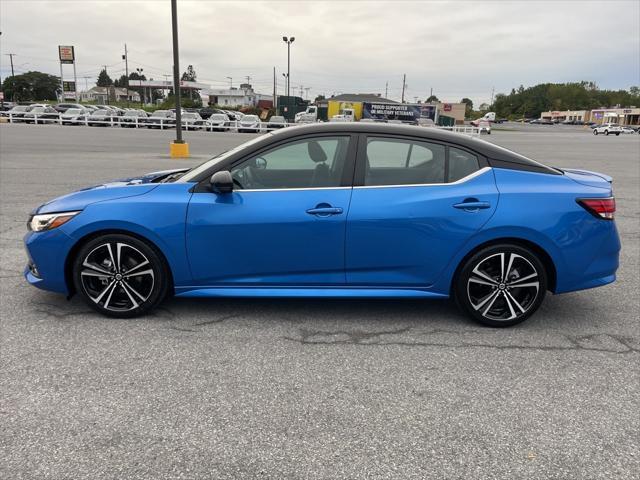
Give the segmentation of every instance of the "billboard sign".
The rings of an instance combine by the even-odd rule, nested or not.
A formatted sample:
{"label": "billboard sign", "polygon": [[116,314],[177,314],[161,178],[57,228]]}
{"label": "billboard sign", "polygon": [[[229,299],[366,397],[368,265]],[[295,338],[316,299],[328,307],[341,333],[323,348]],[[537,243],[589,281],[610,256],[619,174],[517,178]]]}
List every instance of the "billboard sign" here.
{"label": "billboard sign", "polygon": [[420,111],[419,107],[415,105],[401,104],[371,103],[367,102],[363,106],[362,118],[368,118],[380,120],[387,120],[416,121],[420,118]]}
{"label": "billboard sign", "polygon": [[63,81],[63,91],[66,92],[75,92],[76,90],[76,86],[75,82],[71,81]]}
{"label": "billboard sign", "polygon": [[73,64],[75,60],[74,47],[72,46],[59,46],[59,59],[62,64]]}

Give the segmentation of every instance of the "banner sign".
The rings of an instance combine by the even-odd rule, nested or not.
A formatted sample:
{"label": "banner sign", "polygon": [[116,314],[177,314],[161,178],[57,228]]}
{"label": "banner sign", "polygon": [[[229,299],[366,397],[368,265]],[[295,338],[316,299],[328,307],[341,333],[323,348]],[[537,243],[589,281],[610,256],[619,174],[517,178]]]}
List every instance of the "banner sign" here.
{"label": "banner sign", "polygon": [[76,86],[75,82],[71,81],[63,81],[63,91],[66,92],[75,92],[76,90]]}
{"label": "banner sign", "polygon": [[59,58],[61,63],[66,64],[73,64],[75,60],[74,50],[74,46],[59,46]]}
{"label": "banner sign", "polygon": [[382,120],[391,120],[416,121],[420,116],[420,108],[413,105],[401,104],[371,103],[367,102],[363,106],[363,118],[368,118]]}

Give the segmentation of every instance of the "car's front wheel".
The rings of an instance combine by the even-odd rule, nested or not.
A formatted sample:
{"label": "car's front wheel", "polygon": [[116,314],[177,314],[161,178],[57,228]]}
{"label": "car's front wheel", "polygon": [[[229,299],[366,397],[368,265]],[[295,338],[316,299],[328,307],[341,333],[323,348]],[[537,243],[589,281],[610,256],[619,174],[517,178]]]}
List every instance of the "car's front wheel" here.
{"label": "car's front wheel", "polygon": [[88,241],[80,249],[73,263],[73,279],[76,290],[91,307],[104,315],[122,318],[127,318],[143,315],[157,306],[166,296],[169,286],[169,274],[164,260],[158,252],[147,243],[129,235],[117,234],[108,234]]}
{"label": "car's front wheel", "polygon": [[459,272],[454,285],[454,295],[457,303],[470,317],[486,325],[496,327],[505,327],[517,324],[525,320],[535,312],[543,301],[547,288],[547,276],[543,264],[533,252],[517,245],[503,244],[488,247],[478,252],[466,261]]}

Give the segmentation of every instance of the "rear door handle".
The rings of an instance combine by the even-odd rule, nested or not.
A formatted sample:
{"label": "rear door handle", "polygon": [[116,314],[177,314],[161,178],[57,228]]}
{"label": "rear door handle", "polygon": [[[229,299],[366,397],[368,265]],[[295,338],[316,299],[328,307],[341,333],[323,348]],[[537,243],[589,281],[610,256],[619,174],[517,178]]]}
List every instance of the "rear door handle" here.
{"label": "rear door handle", "polygon": [[490,203],[481,201],[467,201],[459,203],[453,205],[454,208],[467,210],[471,211],[481,209],[485,209],[490,208]]}
{"label": "rear door handle", "polygon": [[332,215],[343,214],[343,209],[339,207],[323,206],[318,206],[311,209],[306,210],[306,213],[313,215],[324,217]]}

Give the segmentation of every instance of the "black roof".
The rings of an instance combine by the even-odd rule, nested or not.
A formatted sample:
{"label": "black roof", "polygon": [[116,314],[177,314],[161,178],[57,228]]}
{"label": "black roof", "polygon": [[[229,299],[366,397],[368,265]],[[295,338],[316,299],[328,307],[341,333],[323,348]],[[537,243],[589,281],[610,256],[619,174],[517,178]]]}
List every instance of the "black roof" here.
{"label": "black roof", "polygon": [[504,162],[530,167],[531,170],[539,171],[545,173],[558,173],[556,170],[512,151],[478,138],[437,128],[408,125],[368,122],[364,123],[354,122],[329,122],[311,124],[284,129],[273,133],[273,137],[281,138],[313,133],[364,133],[402,135],[422,138],[428,140],[440,141],[461,146],[477,152],[490,160],[494,160],[495,167]]}
{"label": "black roof", "polygon": [[[263,135],[246,150],[240,150],[228,158],[227,162],[232,163],[237,159],[242,158],[253,151],[258,151],[280,142],[299,137],[316,134],[341,134],[362,133],[384,135],[394,135],[410,137],[427,141],[439,141],[471,150],[485,157],[490,166],[504,168],[524,170],[542,173],[561,174],[559,171],[530,159],[519,154],[477,138],[436,128],[407,125],[369,122],[364,123],[354,122],[325,122],[285,128]],[[190,181],[201,181],[212,175],[207,171],[202,171]]]}

